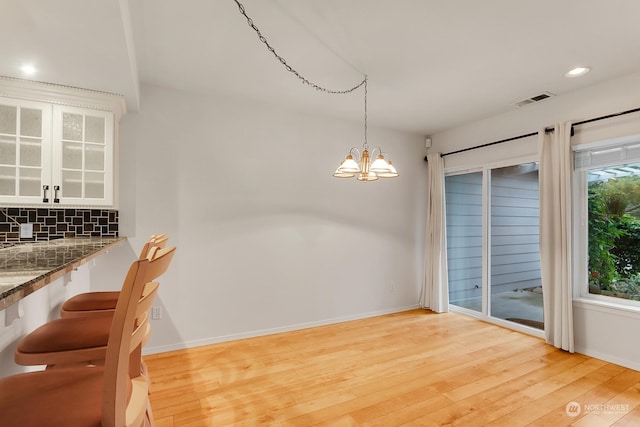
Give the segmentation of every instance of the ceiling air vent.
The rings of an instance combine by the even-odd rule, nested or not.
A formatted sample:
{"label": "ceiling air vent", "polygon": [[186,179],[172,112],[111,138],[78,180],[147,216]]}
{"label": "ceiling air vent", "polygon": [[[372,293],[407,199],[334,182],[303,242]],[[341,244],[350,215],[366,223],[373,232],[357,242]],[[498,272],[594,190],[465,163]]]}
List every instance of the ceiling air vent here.
{"label": "ceiling air vent", "polygon": [[544,92],[540,94],[520,101],[515,103],[516,106],[520,107],[533,103],[538,102],[556,95],[549,92]]}

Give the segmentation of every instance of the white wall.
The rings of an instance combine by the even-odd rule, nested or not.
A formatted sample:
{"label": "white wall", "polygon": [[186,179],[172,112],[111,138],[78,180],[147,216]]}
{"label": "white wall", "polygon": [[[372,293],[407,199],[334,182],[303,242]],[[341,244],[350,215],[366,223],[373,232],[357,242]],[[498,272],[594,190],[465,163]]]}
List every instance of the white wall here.
{"label": "white wall", "polygon": [[[549,99],[539,103],[512,110],[500,115],[452,129],[432,136],[433,145],[430,151],[445,153],[502,139],[537,131],[541,128],[551,126],[558,122],[579,121],[640,107],[640,72],[583,90]],[[579,297],[574,300],[575,351],[640,370],[640,341],[634,338],[636,331],[640,329],[640,310],[625,308]],[[459,170],[493,162],[500,157],[526,157],[537,153],[537,139],[534,137],[446,157],[445,163],[448,168]],[[572,144],[586,143],[603,139],[617,138],[640,133],[640,113],[577,127]],[[581,287],[581,283],[574,283],[575,288]]]}
{"label": "white wall", "polygon": [[123,117],[120,150],[121,234],[130,237],[133,248],[139,248],[150,234],[164,232],[179,249],[169,272],[162,279],[157,305],[163,305],[164,319],[154,321],[152,338],[146,349],[150,353],[390,312],[416,307],[422,278],[426,176],[424,140],[422,136],[369,128],[369,143],[388,151],[401,176],[366,184],[330,176],[350,147],[363,144],[362,124],[321,117],[235,99],[206,97],[152,86],[142,86],[141,111]]}

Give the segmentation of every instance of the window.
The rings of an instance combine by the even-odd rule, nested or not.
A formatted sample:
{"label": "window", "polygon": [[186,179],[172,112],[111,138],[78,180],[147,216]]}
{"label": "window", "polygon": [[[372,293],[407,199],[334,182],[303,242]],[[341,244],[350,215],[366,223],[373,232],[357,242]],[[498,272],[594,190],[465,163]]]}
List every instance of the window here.
{"label": "window", "polygon": [[539,209],[538,164],[533,162],[488,169],[477,172],[449,175],[445,177],[449,295],[450,304],[480,316],[487,316],[543,330],[543,318],[539,247]]}
{"label": "window", "polygon": [[582,293],[607,298],[616,298],[616,302],[629,301],[640,301],[640,140],[633,143],[614,145],[597,145],[593,148],[576,151],[574,156],[576,173],[575,182],[581,196],[576,202],[578,219],[587,217],[576,239],[580,250],[587,255],[578,261],[576,276],[584,286]]}

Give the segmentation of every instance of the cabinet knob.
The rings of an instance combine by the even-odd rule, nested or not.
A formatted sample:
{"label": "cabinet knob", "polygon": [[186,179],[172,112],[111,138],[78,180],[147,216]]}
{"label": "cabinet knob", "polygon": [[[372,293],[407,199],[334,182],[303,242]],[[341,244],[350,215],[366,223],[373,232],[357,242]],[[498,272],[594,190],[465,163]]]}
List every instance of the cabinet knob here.
{"label": "cabinet knob", "polygon": [[58,186],[54,186],[54,198],[53,202],[56,203],[60,203],[60,200],[58,196],[58,193],[60,189],[60,186],[56,185]]}
{"label": "cabinet knob", "polygon": [[48,195],[49,185],[43,185],[43,203],[47,203],[49,202]]}

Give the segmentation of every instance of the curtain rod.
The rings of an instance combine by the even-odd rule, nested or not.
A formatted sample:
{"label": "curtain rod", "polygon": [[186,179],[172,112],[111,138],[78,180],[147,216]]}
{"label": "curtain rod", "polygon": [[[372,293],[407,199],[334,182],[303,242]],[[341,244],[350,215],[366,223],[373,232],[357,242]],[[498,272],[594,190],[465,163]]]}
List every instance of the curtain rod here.
{"label": "curtain rod", "polygon": [[[473,150],[520,139],[537,135],[539,132],[533,132],[531,133],[525,134],[480,145],[445,153],[441,154],[441,157],[460,153]],[[624,111],[607,115],[585,120],[577,122],[572,125],[571,135],[573,136],[573,127],[580,125],[624,115],[637,112],[640,112],[640,108],[636,108]],[[549,133],[555,131],[552,127],[545,128],[545,133]],[[427,161],[427,157],[425,156],[424,160]]]}
{"label": "curtain rod", "polygon": [[611,114],[599,117],[581,121],[575,123],[571,126],[576,126],[593,122],[605,119],[607,119],[632,113],[639,112],[640,112],[640,108],[635,108],[633,109],[627,110],[622,112],[616,113]]}

